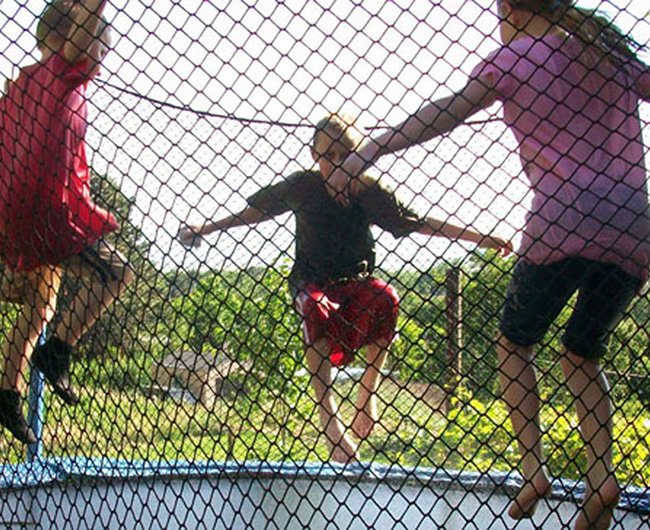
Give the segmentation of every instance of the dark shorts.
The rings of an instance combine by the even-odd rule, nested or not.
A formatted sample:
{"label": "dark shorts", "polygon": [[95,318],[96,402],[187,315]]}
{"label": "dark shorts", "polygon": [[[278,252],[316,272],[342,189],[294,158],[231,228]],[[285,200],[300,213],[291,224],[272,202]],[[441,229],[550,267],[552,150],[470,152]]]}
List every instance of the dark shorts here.
{"label": "dark shorts", "polygon": [[640,288],[641,280],[626,273],[618,266],[580,258],[572,258],[548,265],[536,265],[519,261],[515,267],[500,320],[500,331],[509,341],[526,348],[540,342],[553,322],[576,291],[578,295],[571,315],[567,323],[562,342],[569,351],[583,358],[598,358],[606,353],[611,333],[623,316],[630,302]]}
{"label": "dark shorts", "polygon": [[0,301],[23,304],[28,291],[33,292],[38,290],[38,286],[42,279],[46,277],[43,269],[50,268],[57,268],[64,272],[84,278],[90,278],[93,282],[98,281],[104,284],[122,280],[126,275],[129,266],[125,257],[111,245],[103,240],[99,240],[86,248],[79,254],[68,257],[56,266],[45,266],[28,272],[11,270],[0,262]]}

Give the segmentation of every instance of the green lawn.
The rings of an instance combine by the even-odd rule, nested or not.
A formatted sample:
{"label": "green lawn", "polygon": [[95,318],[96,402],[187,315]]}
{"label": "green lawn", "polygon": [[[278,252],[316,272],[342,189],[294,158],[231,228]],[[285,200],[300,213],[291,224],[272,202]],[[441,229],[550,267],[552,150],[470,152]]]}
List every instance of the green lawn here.
{"label": "green lawn", "polygon": [[[82,403],[76,408],[63,408],[58,401],[49,399],[44,434],[44,456],[106,457],[130,460],[202,460],[327,461],[327,450],[316,426],[318,421],[310,392],[305,393],[294,403],[286,403],[283,395],[273,396],[264,391],[227,400],[219,398],[211,411],[200,405],[156,397],[146,397],[143,392],[113,393],[88,388],[84,391]],[[417,384],[401,384],[386,378],[380,387],[381,419],[375,432],[360,448],[362,459],[369,462],[484,472],[492,470],[506,471],[516,467],[518,457],[503,403],[498,398],[488,402],[467,398],[457,401],[458,407],[446,416],[442,407],[443,395],[438,389]],[[646,487],[650,484],[649,455],[650,416],[643,406],[630,402],[619,408],[615,420],[615,455],[618,478],[623,484]],[[545,405],[542,417],[549,468],[553,476],[579,479],[586,463],[574,413],[562,407]],[[341,411],[346,420],[351,421],[356,388],[352,382],[335,385],[343,405]],[[0,441],[0,451],[13,463],[22,459],[22,447],[4,437]]]}

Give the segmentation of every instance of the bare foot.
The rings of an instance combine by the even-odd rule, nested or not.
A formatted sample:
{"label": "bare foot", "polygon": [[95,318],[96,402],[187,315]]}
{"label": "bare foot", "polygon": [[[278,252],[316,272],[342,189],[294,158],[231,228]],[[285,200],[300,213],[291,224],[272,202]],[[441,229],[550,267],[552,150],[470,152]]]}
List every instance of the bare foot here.
{"label": "bare foot", "polygon": [[367,439],[373,431],[378,421],[377,402],[377,397],[373,394],[367,400],[364,408],[357,410],[355,417],[351,426],[352,434],[357,438],[361,440]]}
{"label": "bare foot", "polygon": [[330,459],[335,462],[344,464],[358,462],[358,450],[357,446],[348,435],[343,424],[339,421],[332,421],[325,431],[325,435],[330,453]]}
{"label": "bare foot", "polygon": [[605,481],[598,489],[594,490],[590,488],[587,489],[583,503],[578,515],[575,526],[575,530],[607,530],[610,525],[614,510],[618,504],[620,496],[620,488],[614,476],[610,476]]}
{"label": "bare foot", "polygon": [[343,435],[336,444],[330,444],[330,457],[332,461],[343,464],[354,463],[359,461],[358,453],[356,444],[346,435]]}
{"label": "bare foot", "polygon": [[519,491],[515,499],[510,506],[508,513],[512,519],[518,520],[532,517],[536,510],[540,499],[547,496],[551,490],[551,483],[544,475],[538,475],[533,481],[525,482]]}

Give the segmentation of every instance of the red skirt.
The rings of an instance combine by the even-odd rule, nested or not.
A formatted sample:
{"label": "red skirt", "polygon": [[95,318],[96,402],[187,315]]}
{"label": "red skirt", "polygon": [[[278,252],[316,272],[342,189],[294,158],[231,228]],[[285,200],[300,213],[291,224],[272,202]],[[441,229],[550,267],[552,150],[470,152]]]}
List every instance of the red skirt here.
{"label": "red skirt", "polygon": [[390,343],[395,338],[399,301],[396,290],[382,280],[370,277],[364,280],[343,283],[321,284],[307,284],[299,293],[295,301],[296,309],[303,319],[304,343],[309,346],[322,337],[326,339],[330,348],[330,359],[333,365],[339,367],[347,365],[354,360],[356,351],[362,347],[384,340]]}

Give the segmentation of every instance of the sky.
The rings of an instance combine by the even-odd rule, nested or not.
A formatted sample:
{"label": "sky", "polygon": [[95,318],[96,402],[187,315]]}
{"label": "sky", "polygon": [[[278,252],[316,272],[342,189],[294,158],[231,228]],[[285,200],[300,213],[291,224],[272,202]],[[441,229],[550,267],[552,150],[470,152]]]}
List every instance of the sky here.
{"label": "sky", "polygon": [[[426,102],[460,88],[477,60],[499,45],[494,0],[363,0],[215,0],[118,0],[110,2],[105,13],[114,28],[114,50],[107,56],[103,76],[88,89],[90,125],[87,137],[91,167],[112,177],[136,201],[132,219],[152,242],[151,258],[162,267],[242,267],[289,260],[293,245],[292,220],[287,215],[254,228],[243,227],[209,237],[201,249],[188,251],[173,241],[181,224],[228,215],[245,207],[245,196],[299,169],[314,167],[308,148],[311,137],[309,125],[330,112],[345,112],[369,129],[398,123]],[[499,106],[474,116],[475,125],[462,126],[452,134],[397,156],[383,158],[375,173],[396,188],[398,196],[420,212],[517,239],[529,197],[511,135],[500,120]],[[0,13],[0,75],[14,78],[18,68],[38,59],[33,40],[36,18],[46,3],[40,0],[1,0]],[[377,231],[379,261],[386,268],[415,267],[425,270],[441,258],[462,257],[471,247],[418,235],[399,240]],[[650,44],[650,15],[647,0],[580,1],[585,8],[598,5],[641,44]],[[645,104],[640,108],[648,146],[650,110]]]}

